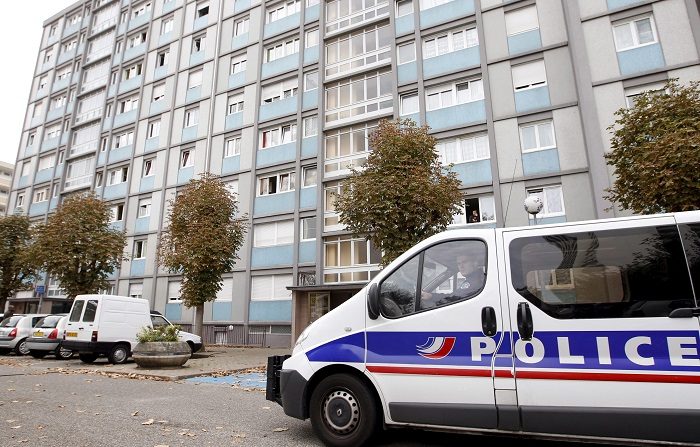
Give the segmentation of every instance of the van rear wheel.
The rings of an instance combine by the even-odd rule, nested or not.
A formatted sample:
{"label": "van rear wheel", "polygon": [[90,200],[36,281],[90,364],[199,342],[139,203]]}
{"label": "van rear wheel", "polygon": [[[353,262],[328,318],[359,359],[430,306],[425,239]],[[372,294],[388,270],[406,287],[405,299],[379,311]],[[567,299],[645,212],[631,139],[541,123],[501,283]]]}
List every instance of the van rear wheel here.
{"label": "van rear wheel", "polygon": [[348,374],[335,374],[322,380],[312,394],[310,402],[310,416],[313,429],[316,434],[326,445],[342,447],[364,445],[369,442],[379,427],[380,412],[376,401],[368,388],[360,379]]}
{"label": "van rear wheel", "polygon": [[129,355],[129,347],[120,343],[119,345],[114,346],[108,355],[108,361],[113,364],[121,364],[125,363]]}

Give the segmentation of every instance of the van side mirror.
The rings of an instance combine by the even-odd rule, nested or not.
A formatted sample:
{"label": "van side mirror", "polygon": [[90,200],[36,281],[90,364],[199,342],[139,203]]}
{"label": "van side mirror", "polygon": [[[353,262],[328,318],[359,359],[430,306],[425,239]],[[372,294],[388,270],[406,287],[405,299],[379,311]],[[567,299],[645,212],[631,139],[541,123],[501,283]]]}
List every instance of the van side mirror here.
{"label": "van side mirror", "polygon": [[368,314],[370,319],[375,320],[379,317],[380,313],[379,299],[378,288],[376,282],[370,286],[367,297]]}

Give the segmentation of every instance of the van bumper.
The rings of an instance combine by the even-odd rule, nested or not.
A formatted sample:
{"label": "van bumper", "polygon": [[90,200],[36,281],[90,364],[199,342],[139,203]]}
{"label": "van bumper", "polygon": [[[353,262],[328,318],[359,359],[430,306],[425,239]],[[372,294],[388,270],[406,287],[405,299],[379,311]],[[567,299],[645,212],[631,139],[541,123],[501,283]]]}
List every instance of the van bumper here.
{"label": "van bumper", "polygon": [[283,407],[285,414],[292,417],[303,420],[308,417],[305,398],[307,385],[307,381],[297,370],[292,370],[282,369],[282,365],[285,360],[291,356],[286,355],[284,356],[268,356],[267,374],[266,399],[272,401],[276,402]]}
{"label": "van bumper", "polygon": [[79,353],[108,354],[114,346],[116,344],[113,342],[90,342],[71,340],[64,340],[61,345],[66,349]]}

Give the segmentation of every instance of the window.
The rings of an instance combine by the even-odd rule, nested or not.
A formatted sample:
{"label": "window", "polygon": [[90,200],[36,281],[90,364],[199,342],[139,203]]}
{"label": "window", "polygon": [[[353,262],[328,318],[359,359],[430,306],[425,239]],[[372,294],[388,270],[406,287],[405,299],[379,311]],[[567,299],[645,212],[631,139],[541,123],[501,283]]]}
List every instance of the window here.
{"label": "window", "polygon": [[143,173],[143,177],[147,177],[152,176],[155,174],[155,158],[150,158],[152,159],[148,159],[144,160]]}
{"label": "window", "polygon": [[419,0],[420,10],[424,10],[435,7],[445,4],[446,4],[453,0]]}
{"label": "window", "polygon": [[138,240],[134,242],[134,246],[133,257],[135,259],[142,259],[146,257],[147,241],[145,240]]}
{"label": "window", "polygon": [[51,108],[53,109],[57,109],[62,107],[66,104],[67,100],[67,96],[66,94],[62,94],[57,96],[56,96],[51,99]]}
{"label": "window", "polygon": [[101,152],[105,152],[107,149],[108,138],[106,137],[102,137],[100,143],[100,150]]}
{"label": "window", "polygon": [[672,309],[695,306],[682,244],[676,226],[660,226],[595,231],[517,238],[510,244],[509,251],[512,266],[511,282],[520,295],[552,317],[559,319],[640,318],[667,317]]}
{"label": "window", "polygon": [[156,63],[157,67],[163,67],[167,65],[169,57],[169,50],[165,50],[158,53],[156,57]]}
{"label": "window", "polygon": [[192,149],[186,149],[181,151],[180,160],[180,165],[179,165],[181,169],[189,167],[194,166],[194,150]]}
{"label": "window", "polygon": [[25,177],[29,175],[31,170],[31,162],[29,161],[25,161],[22,165],[21,173],[21,177]]}
{"label": "window", "polygon": [[151,2],[146,2],[139,5],[133,7],[132,11],[132,15],[131,18],[133,19],[137,17],[142,16],[150,12],[152,6]]}
{"label": "window", "polygon": [[123,99],[119,101],[117,109],[117,115],[129,112],[133,110],[138,110],[139,99],[136,95],[134,97]]}
{"label": "window", "polygon": [[110,207],[110,222],[118,222],[123,220],[124,216],[124,204],[117,204]]}
{"label": "window", "polygon": [[231,74],[234,74],[244,72],[246,69],[246,55],[244,54],[242,55],[234,56],[231,61]]}
{"label": "window", "polygon": [[536,5],[532,5],[526,7],[506,12],[505,15],[505,20],[507,35],[512,36],[534,30],[539,28]]}
{"label": "window", "polygon": [[90,157],[88,158],[84,158],[67,164],[66,175],[66,179],[64,185],[65,190],[85,186],[90,186],[92,182],[92,178],[94,171],[94,167],[95,157]]}
{"label": "window", "polygon": [[288,0],[288,1],[277,4],[267,9],[266,19],[266,23],[271,23],[286,17],[300,12],[300,0]]}
{"label": "window", "polygon": [[46,64],[51,62],[53,57],[53,48],[50,48],[45,51],[43,62],[45,64]]}
{"label": "window", "polygon": [[57,29],[57,25],[55,24],[53,24],[49,26],[48,37],[54,37],[56,34]]}
{"label": "window", "polygon": [[39,171],[47,169],[54,167],[55,155],[56,154],[52,154],[47,156],[43,156],[39,158],[38,167]]}
{"label": "window", "polygon": [[423,44],[423,57],[427,59],[468,48],[479,45],[477,32],[475,28],[467,29],[453,30],[444,34],[424,39]]}
{"label": "window", "polygon": [[168,285],[168,301],[171,302],[179,302],[181,301],[180,296],[180,291],[181,283],[179,282],[169,282]]}
{"label": "window", "polygon": [[261,132],[261,137],[260,146],[262,150],[266,148],[294,142],[297,140],[297,125],[289,123],[290,124],[285,124],[271,128],[266,129]]}
{"label": "window", "polygon": [[315,30],[307,31],[305,34],[305,48],[308,48],[319,45],[319,31],[320,30],[316,29]]}
{"label": "window", "polygon": [[47,127],[45,132],[44,140],[48,140],[59,137],[61,133],[61,124],[55,124]]}
{"label": "window", "polygon": [[302,187],[311,187],[316,186],[317,182],[317,170],[316,166],[311,166],[309,167],[303,167],[302,172]]}
{"label": "window", "polygon": [[228,157],[235,156],[240,154],[241,146],[241,136],[237,136],[232,138],[228,138],[225,143],[225,150],[224,157]]}
{"label": "window", "polygon": [[98,171],[95,175],[95,187],[98,188],[102,186],[103,177],[103,173],[102,171]]}
{"label": "window", "polygon": [[141,75],[142,71],[142,63],[138,63],[136,64],[125,69],[124,68],[123,75],[123,80],[129,80]]}
{"label": "window", "polygon": [[77,39],[74,39],[69,41],[65,42],[61,45],[61,51],[62,53],[66,53],[76,48],[78,44]]}
{"label": "window", "polygon": [[184,127],[189,127],[196,126],[198,123],[198,113],[199,109],[197,108],[192,108],[194,109],[190,109],[185,112]]}
{"label": "window", "polygon": [[289,40],[275,43],[265,48],[265,58],[264,62],[271,62],[275,60],[280,59],[284,57],[298,53],[300,48],[299,38]]}
{"label": "window", "polygon": [[140,199],[138,205],[138,210],[137,217],[139,218],[151,216],[150,215],[152,201],[150,197],[145,199]]}
{"label": "window", "polygon": [[163,19],[163,20],[161,24],[161,33],[159,34],[163,35],[168,33],[172,31],[174,26],[174,17],[170,17]]}
{"label": "window", "polygon": [[298,89],[298,80],[296,77],[288,79],[276,83],[268,85],[262,87],[261,98],[262,96],[262,104],[269,103],[296,96]]}
{"label": "window", "polygon": [[201,2],[197,4],[196,9],[196,18],[201,18],[207,16],[209,13],[209,3],[207,2]]}
{"label": "window", "polygon": [[544,60],[540,60],[514,66],[512,68],[513,86],[515,91],[523,90],[540,87],[547,84],[545,65]]}
{"label": "window", "polygon": [[82,15],[79,13],[68,17],[66,21],[68,26],[72,26],[78,24],[82,19]]}
{"label": "window", "polygon": [[300,218],[300,240],[303,241],[316,240],[316,217],[310,217],[308,218]]}
{"label": "window", "polygon": [[308,91],[313,90],[318,88],[318,74],[317,70],[312,72],[304,73],[304,91]]}
{"label": "window", "polygon": [[403,64],[415,61],[416,59],[415,42],[412,41],[406,44],[399,45],[397,50],[398,54],[398,65]]}
{"label": "window", "polygon": [[410,14],[414,12],[413,0],[400,0],[396,2],[396,17],[401,17]]}
{"label": "window", "polygon": [[[57,70],[56,75],[56,80],[58,81],[62,80],[67,79],[71,76],[72,72],[70,65],[68,66],[67,66]],[[46,78],[44,76],[44,82],[46,82]],[[40,88],[42,88],[41,85]]]}
{"label": "window", "polygon": [[138,33],[127,38],[127,48],[133,48],[146,42],[147,37],[147,33],[148,32],[145,31]]}
{"label": "window", "polygon": [[147,139],[158,137],[160,132],[160,126],[161,122],[162,121],[158,120],[156,121],[152,121],[148,123],[147,132]]}
{"label": "window", "polygon": [[[369,280],[369,270],[375,270],[369,268],[370,262],[370,247],[369,242],[362,237],[355,237],[351,235],[345,235],[341,236],[329,237],[324,239],[324,282],[329,283],[363,281]],[[358,267],[366,267],[363,269],[358,269]]]}
{"label": "window", "polygon": [[33,118],[39,117],[43,110],[43,103],[41,102],[37,102],[39,103],[35,103],[33,108],[32,117]]}
{"label": "window", "polygon": [[435,145],[440,155],[442,164],[447,165],[455,163],[461,163],[489,159],[490,155],[488,137],[484,135],[477,136],[464,136],[440,141]]}
{"label": "window", "polygon": [[291,291],[286,288],[293,285],[293,276],[290,274],[284,274],[280,275],[275,275],[253,276],[251,279],[251,301],[289,300],[291,300]]}
{"label": "window", "polygon": [[618,52],[656,43],[658,40],[655,29],[653,17],[649,16],[645,17],[640,17],[632,19],[626,22],[614,24],[613,31],[616,48]]}
{"label": "window", "polygon": [[452,225],[473,224],[483,222],[496,222],[495,205],[493,196],[480,196],[482,197],[469,198],[465,199],[464,203],[460,207],[460,212],[454,215]]}
{"label": "window", "polygon": [[188,89],[190,89],[201,86],[202,82],[202,80],[203,70],[198,70],[189,73],[188,82]]}
{"label": "window", "polygon": [[38,90],[41,90],[45,88],[47,84],[48,78],[47,76],[43,76],[39,78],[38,85]]}
{"label": "window", "polygon": [[24,194],[21,193],[17,195],[15,207],[22,207],[24,203]]}
{"label": "window", "polygon": [[107,178],[107,185],[114,185],[124,183],[128,181],[128,165],[123,167],[114,169],[108,171]]}
{"label": "window", "polygon": [[58,183],[54,183],[52,187],[52,198],[57,198],[59,193],[60,186]]}
{"label": "window", "polygon": [[284,220],[286,221],[271,222],[269,223],[255,224],[253,228],[253,240],[254,247],[266,247],[270,246],[292,244],[294,241],[294,222],[291,220]]}
{"label": "window", "polygon": [[243,94],[240,94],[229,97],[228,99],[227,114],[229,115],[237,113],[243,112],[244,108]]}
{"label": "window", "polygon": [[42,188],[42,189],[35,191],[34,194],[33,203],[37,203],[47,201],[48,199],[48,188]]}
{"label": "window", "polygon": [[142,298],[143,296],[143,284],[130,284],[129,287],[129,297],[134,298]]}
{"label": "window", "polygon": [[367,114],[372,114],[392,110],[394,102],[392,96],[393,83],[391,71],[384,72],[372,72],[356,77],[348,78],[327,85],[325,92],[326,100],[326,123],[329,123]]}
{"label": "window", "polygon": [[553,123],[552,121],[548,121],[539,123],[524,125],[520,126],[520,132],[521,148],[522,152],[531,152],[546,149],[555,148],[556,144]]}
{"label": "window", "polygon": [[128,131],[115,136],[114,139],[114,143],[113,148],[120,148],[126,146],[132,145],[134,137],[134,130]]}
{"label": "window", "polygon": [[473,80],[438,86],[427,89],[426,94],[426,106],[428,111],[449,107],[456,105],[484,99],[483,84],[481,78]]}
{"label": "window", "polygon": [[637,100],[642,93],[648,92],[654,94],[662,94],[666,93],[665,88],[665,83],[654,83],[632,88],[625,89],[626,104],[629,109],[635,106]]}
{"label": "window", "polygon": [[234,195],[238,195],[239,187],[239,185],[238,180],[231,180],[233,181],[226,182],[224,185],[228,192]]}
{"label": "window", "polygon": [[316,136],[318,132],[318,120],[317,116],[311,116],[303,118],[303,138],[314,136]]}
{"label": "window", "polygon": [[[534,195],[540,198],[544,204],[542,211],[536,216],[540,218],[560,216],[565,215],[562,188],[561,186],[553,186],[549,187],[537,188],[527,190],[527,195]],[[528,214],[530,219],[534,219],[532,215]]]}
{"label": "window", "polygon": [[347,1],[345,0],[332,0],[325,3],[326,13],[326,33],[329,34],[352,26],[358,23],[373,21],[376,18],[387,17],[389,14],[389,0],[383,0]]}
{"label": "window", "polygon": [[258,196],[268,195],[296,190],[295,189],[295,172],[286,172],[284,173],[277,174],[270,176],[260,177],[258,180]]}
{"label": "window", "polygon": [[405,94],[400,96],[400,108],[401,106],[400,115],[406,115],[420,112],[419,111],[419,99],[417,93],[411,93],[409,94]]}
{"label": "window", "polygon": [[192,53],[203,51],[205,47],[206,37],[206,35],[200,35],[193,38],[192,49]]}
{"label": "window", "polygon": [[36,134],[34,133],[28,135],[27,140],[26,147],[29,147],[33,145],[34,143],[35,138]]}
{"label": "window", "polygon": [[348,174],[351,167],[360,165],[365,161],[370,150],[368,138],[370,134],[376,127],[376,123],[370,123],[329,131],[325,133],[325,161],[324,176],[328,176]]}
{"label": "window", "polygon": [[239,36],[249,32],[249,19],[250,18],[246,17],[244,18],[236,21],[234,25],[234,36]]}
{"label": "window", "polygon": [[388,25],[375,25],[327,40],[325,45],[326,57],[326,76],[332,76],[352,71],[367,65],[390,60],[391,47],[394,41],[391,29]]}
{"label": "window", "polygon": [[342,184],[339,180],[334,182],[328,182],[324,183],[324,231],[342,230],[345,226],[339,223],[339,215],[335,210],[335,202],[336,198],[342,191]]}

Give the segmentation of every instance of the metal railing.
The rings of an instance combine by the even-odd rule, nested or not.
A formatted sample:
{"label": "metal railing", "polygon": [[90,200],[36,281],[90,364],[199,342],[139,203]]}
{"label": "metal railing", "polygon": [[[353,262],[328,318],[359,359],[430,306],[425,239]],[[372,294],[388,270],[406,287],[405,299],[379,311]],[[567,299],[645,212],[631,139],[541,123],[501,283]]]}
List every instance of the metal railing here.
{"label": "metal railing", "polygon": [[[266,339],[267,333],[250,332],[254,327],[250,328],[246,338],[246,330],[244,326],[240,325],[229,325],[225,326],[206,324],[203,327],[202,336],[203,342],[208,345],[252,346],[267,347]],[[193,324],[179,324],[181,330],[188,332],[192,332]]]}

